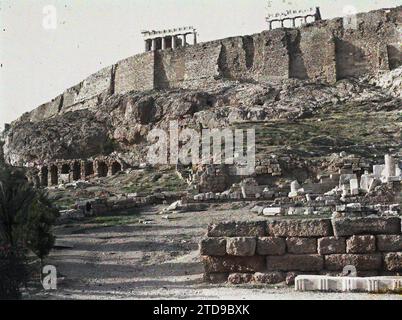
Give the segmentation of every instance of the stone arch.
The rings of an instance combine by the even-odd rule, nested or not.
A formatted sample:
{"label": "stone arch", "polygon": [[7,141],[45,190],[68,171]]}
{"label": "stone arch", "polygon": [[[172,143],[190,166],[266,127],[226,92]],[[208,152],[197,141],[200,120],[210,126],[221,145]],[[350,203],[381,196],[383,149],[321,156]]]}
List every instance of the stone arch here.
{"label": "stone arch", "polygon": [[76,181],[81,179],[81,164],[77,161],[73,163],[73,181]]}
{"label": "stone arch", "polygon": [[49,182],[49,171],[47,166],[45,166],[41,168],[40,180],[41,186],[47,187]]}
{"label": "stone arch", "polygon": [[97,173],[98,177],[107,177],[108,169],[108,168],[105,162],[103,161],[99,161],[97,165]]}
{"label": "stone arch", "polygon": [[85,177],[88,177],[94,174],[94,165],[92,161],[85,163]]}
{"label": "stone arch", "polygon": [[51,185],[58,185],[58,167],[56,165],[52,165],[50,168],[50,179]]}
{"label": "stone arch", "polygon": [[61,168],[61,174],[69,174],[70,172],[70,165],[68,164],[63,164]]}
{"label": "stone arch", "polygon": [[112,175],[114,175],[121,171],[122,171],[122,166],[118,161],[114,161],[113,163],[112,161],[111,167],[111,171]]}

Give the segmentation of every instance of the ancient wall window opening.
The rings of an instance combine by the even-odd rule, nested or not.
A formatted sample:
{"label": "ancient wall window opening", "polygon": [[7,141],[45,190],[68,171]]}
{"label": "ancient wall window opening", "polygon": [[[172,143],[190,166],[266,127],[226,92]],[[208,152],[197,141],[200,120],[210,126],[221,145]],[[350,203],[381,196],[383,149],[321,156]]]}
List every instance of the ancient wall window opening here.
{"label": "ancient wall window opening", "polygon": [[102,162],[98,162],[97,171],[98,178],[99,177],[107,177],[108,172],[108,168],[106,164],[107,163],[100,161]]}
{"label": "ancient wall window opening", "polygon": [[48,169],[45,165],[45,167],[42,167],[41,172],[41,185],[45,187],[49,186],[48,185],[48,176],[49,174]]}
{"label": "ancient wall window opening", "polygon": [[73,180],[76,181],[81,179],[81,164],[78,162],[74,162],[73,167]]}
{"label": "ancient wall window opening", "polygon": [[112,175],[114,175],[121,171],[122,171],[122,167],[120,163],[116,161],[112,163],[112,166],[111,171]]}
{"label": "ancient wall window opening", "polygon": [[50,169],[50,175],[51,181],[51,185],[58,185],[58,169],[56,165],[52,165]]}

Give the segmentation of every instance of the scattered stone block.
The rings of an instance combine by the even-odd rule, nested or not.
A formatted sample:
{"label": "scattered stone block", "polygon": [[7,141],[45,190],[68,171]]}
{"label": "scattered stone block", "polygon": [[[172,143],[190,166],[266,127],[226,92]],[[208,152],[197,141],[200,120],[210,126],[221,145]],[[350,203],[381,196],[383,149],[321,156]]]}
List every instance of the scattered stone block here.
{"label": "scattered stone block", "polygon": [[297,254],[310,254],[317,253],[317,240],[314,238],[309,238],[289,237],[291,238],[286,238],[286,242],[287,250],[288,253]]}
{"label": "scattered stone block", "polygon": [[363,174],[360,181],[360,186],[363,191],[365,192],[369,192],[371,183],[372,183],[375,178],[374,175],[367,174]]}
{"label": "scattered stone block", "polygon": [[319,271],[323,269],[324,263],[323,257],[319,255],[297,255],[290,254],[282,256],[268,256],[266,262],[267,260],[267,270],[270,271]]}
{"label": "scattered stone block", "polygon": [[373,174],[375,177],[376,178],[381,178],[382,174],[383,170],[384,172],[385,165],[373,165]]}
{"label": "scattered stone block", "polygon": [[352,196],[354,195],[358,195],[359,193],[359,183],[357,178],[355,179],[351,179],[350,182],[350,192]]}
{"label": "scattered stone block", "polygon": [[402,251],[402,235],[380,235],[378,236],[377,237],[377,249],[382,252],[393,252]]}
{"label": "scattered stone block", "polygon": [[284,239],[282,238],[266,237],[261,237],[263,238],[258,238],[257,243],[257,247],[256,251],[258,255],[284,255],[286,251],[286,244]]}
{"label": "scattered stone block", "polygon": [[227,280],[228,282],[228,283],[236,285],[250,283],[253,279],[253,274],[247,273],[234,273],[229,275]]}
{"label": "scattered stone block", "polygon": [[373,235],[394,234],[401,234],[401,220],[397,217],[368,217],[366,218],[340,218],[332,220],[335,235],[339,237],[344,236],[349,236],[365,234]]}
{"label": "scattered stone block", "polygon": [[377,253],[371,254],[337,254],[329,255],[325,256],[325,269],[331,271],[339,271],[343,270],[347,266],[354,266],[358,270],[363,271],[380,270],[382,266],[382,255]]}
{"label": "scattered stone block", "polygon": [[230,256],[221,257],[217,257],[203,256],[202,259],[206,273],[229,273],[242,272],[246,273],[251,272],[260,272],[265,271],[266,262],[265,257],[261,256],[244,257]]}
{"label": "scattered stone block", "polygon": [[237,256],[252,256],[255,254],[256,248],[256,238],[246,237],[236,237],[234,238],[227,238],[226,243],[226,251],[228,255]]}
{"label": "scattered stone block", "polygon": [[357,175],[355,174],[341,174],[339,180],[339,186],[346,185],[346,184],[350,184],[350,180],[355,179],[357,179]]}
{"label": "scattered stone block", "polygon": [[276,216],[284,214],[284,209],[280,207],[268,207],[263,209],[263,215],[266,216]]}
{"label": "scattered stone block", "polygon": [[282,220],[268,221],[267,224],[268,235],[278,237],[324,237],[333,235],[331,223],[331,219],[306,219],[302,220]]}
{"label": "scattered stone block", "polygon": [[210,237],[236,237],[234,236],[243,237],[261,237],[266,236],[266,221],[258,221],[256,222],[224,222],[216,224],[209,224],[208,229],[207,236]]}
{"label": "scattered stone block", "polygon": [[376,251],[376,240],[375,236],[365,235],[367,236],[353,236],[346,241],[347,251],[347,253],[371,253]]}
{"label": "scattered stone block", "polygon": [[384,258],[384,262],[385,268],[387,271],[402,271],[402,252],[396,252],[394,253],[389,253],[385,254]]}
{"label": "scattered stone block", "polygon": [[270,272],[266,273],[255,273],[253,277],[253,281],[260,284],[277,284],[285,281],[286,278],[284,273],[282,272]]}
{"label": "scattered stone block", "polygon": [[335,254],[339,254],[346,253],[346,239],[344,238],[329,237],[326,237],[318,239],[318,253],[321,255]]}
{"label": "scattered stone block", "polygon": [[200,253],[201,255],[218,256],[224,256],[226,253],[226,239],[222,238],[206,238],[201,240],[200,245]]}
{"label": "scattered stone block", "polygon": [[252,208],[251,211],[251,212],[259,214],[262,214],[263,213],[263,209],[265,209],[261,206],[256,206]]}

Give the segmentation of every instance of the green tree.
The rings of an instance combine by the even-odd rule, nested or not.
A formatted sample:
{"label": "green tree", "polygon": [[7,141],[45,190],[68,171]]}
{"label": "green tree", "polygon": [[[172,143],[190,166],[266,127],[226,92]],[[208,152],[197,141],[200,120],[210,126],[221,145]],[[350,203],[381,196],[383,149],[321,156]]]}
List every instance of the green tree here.
{"label": "green tree", "polygon": [[3,165],[0,169],[0,238],[5,245],[9,245],[15,248],[18,244],[17,234],[21,226],[21,221],[24,221],[28,216],[29,210],[36,196],[36,192],[28,182],[22,170]]}
{"label": "green tree", "polygon": [[59,214],[58,210],[54,208],[45,193],[38,191],[37,196],[31,206],[27,216],[20,223],[22,227],[21,229],[23,233],[22,235],[25,245],[41,260],[41,270],[43,265],[43,259],[47,256],[54,245],[55,238],[52,232],[53,225],[54,225]]}
{"label": "green tree", "polygon": [[41,267],[43,260],[49,253],[54,243],[54,237],[52,233],[52,228],[58,216],[58,210],[54,209],[46,194],[39,190],[36,190],[28,181],[23,170],[5,165],[0,167],[0,271],[2,274],[0,276],[0,298],[4,299],[8,298],[15,299],[19,298],[19,287],[26,282],[29,273],[29,269],[27,265],[26,253],[29,249],[38,256],[41,261]]}

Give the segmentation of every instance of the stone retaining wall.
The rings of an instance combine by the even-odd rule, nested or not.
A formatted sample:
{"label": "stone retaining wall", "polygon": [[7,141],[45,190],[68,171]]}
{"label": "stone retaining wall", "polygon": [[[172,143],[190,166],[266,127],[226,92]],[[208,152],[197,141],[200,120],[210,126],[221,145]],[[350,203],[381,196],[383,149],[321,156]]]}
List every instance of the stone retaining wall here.
{"label": "stone retaining wall", "polygon": [[402,272],[402,242],[401,221],[400,217],[370,217],[368,218],[359,218],[292,220],[275,220],[251,222],[226,222],[209,225],[207,235],[200,243],[200,250],[205,270],[205,280],[212,282],[229,282],[235,284],[254,282],[259,283],[278,283],[291,278],[298,274],[319,274],[340,275],[345,267],[352,265],[356,267],[359,276],[394,275]]}

